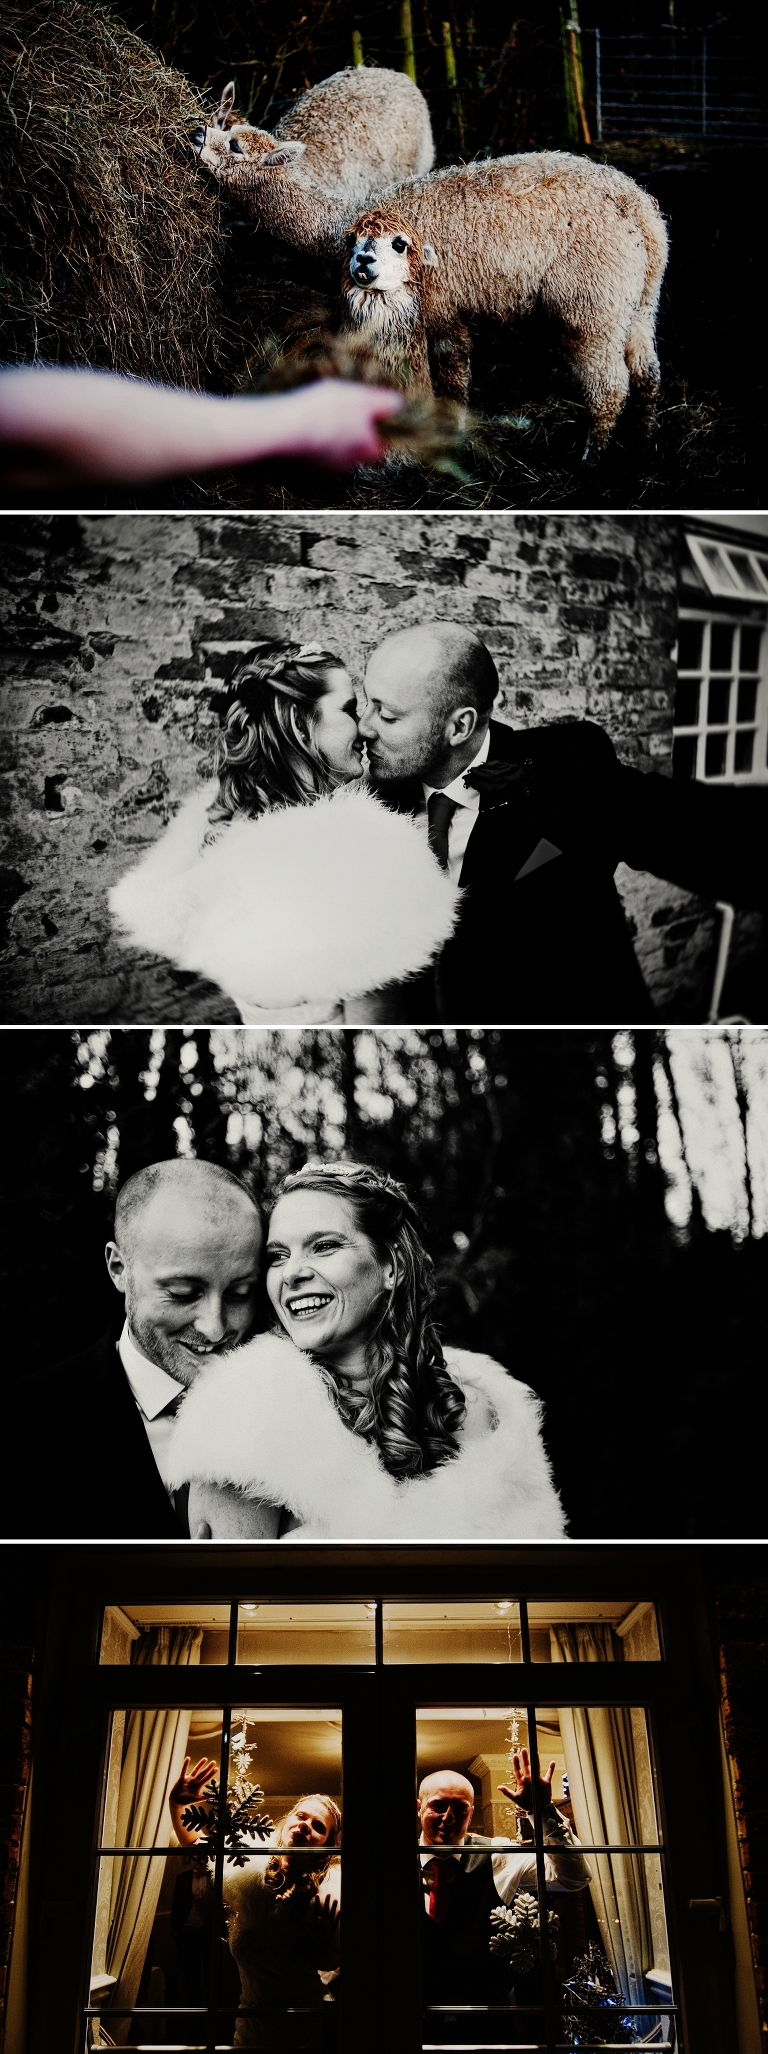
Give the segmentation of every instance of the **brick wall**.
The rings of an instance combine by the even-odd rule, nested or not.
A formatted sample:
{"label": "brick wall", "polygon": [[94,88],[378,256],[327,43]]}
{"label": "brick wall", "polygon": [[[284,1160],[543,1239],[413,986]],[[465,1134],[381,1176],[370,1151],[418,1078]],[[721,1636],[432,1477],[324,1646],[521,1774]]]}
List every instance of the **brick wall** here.
{"label": "brick wall", "polygon": [[[19,1022],[233,1020],[236,1013],[200,980],[123,951],[110,935],[105,893],[190,787],[217,725],[216,699],[257,632],[321,639],[344,654],[356,678],[383,633],[423,617],[452,617],[482,631],[497,660],[503,687],[502,716],[517,725],[585,717],[604,724],[625,761],[664,771],[670,757],[678,522],[668,517],[277,515],[254,517],[190,515],[37,517],[6,523],[9,620],[2,675],[2,777],[7,825],[1,859],[4,1018]],[[645,876],[623,872],[619,880],[643,967],[658,1006],[684,1018],[713,962],[713,913],[677,890]]]}
{"label": "brick wall", "polygon": [[753,1580],[722,1578],[717,1597],[724,1734],[732,1785],[751,1946],[763,2032],[768,2034],[768,1804],[765,1773],[766,1702],[768,1695],[768,1591],[765,1574],[756,1563]]}
{"label": "brick wall", "polygon": [[3,2043],[10,1958],[18,1886],[22,1828],[31,1754],[32,1678],[34,1626],[34,1609],[30,1604],[28,1618],[21,1618],[23,1606],[9,1604],[0,1641],[0,2049]]}

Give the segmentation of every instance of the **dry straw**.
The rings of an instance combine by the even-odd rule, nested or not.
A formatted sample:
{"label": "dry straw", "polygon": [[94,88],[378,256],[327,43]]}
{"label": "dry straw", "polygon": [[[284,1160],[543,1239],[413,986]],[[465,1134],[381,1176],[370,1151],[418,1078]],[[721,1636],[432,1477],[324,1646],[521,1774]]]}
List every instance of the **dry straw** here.
{"label": "dry straw", "polygon": [[188,137],[201,113],[200,97],[182,75],[99,6],[68,0],[5,0],[0,38],[0,199],[4,217],[0,285],[3,360],[93,364],[197,388],[215,377],[227,346],[216,302],[223,239],[218,193],[198,176]]}

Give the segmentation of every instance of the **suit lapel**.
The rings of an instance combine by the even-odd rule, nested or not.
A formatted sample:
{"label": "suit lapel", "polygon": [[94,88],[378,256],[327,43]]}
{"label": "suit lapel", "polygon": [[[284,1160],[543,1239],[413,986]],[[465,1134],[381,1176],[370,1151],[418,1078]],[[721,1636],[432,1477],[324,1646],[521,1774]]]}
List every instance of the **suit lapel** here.
{"label": "suit lapel", "polygon": [[177,1517],[166,1491],[151,1449],[142,1416],[131,1391],[117,1348],[118,1330],[113,1328],[94,1349],[94,1367],[98,1380],[96,1399],[100,1396],[101,1427],[104,1437],[104,1457],[116,1503],[125,1503],[127,1514],[145,1530],[152,1530],[153,1522],[159,1537],[186,1536],[186,1529]]}

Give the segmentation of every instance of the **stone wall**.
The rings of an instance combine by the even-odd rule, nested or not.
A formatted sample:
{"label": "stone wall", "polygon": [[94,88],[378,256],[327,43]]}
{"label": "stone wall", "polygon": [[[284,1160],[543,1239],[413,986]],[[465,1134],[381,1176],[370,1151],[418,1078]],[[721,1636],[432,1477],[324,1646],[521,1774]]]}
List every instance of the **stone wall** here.
{"label": "stone wall", "polygon": [[[495,655],[502,680],[502,716],[515,724],[590,718],[607,727],[624,761],[666,771],[670,760],[678,521],[666,516],[500,515],[458,516],[268,515],[258,517],[191,515],[36,517],[6,523],[7,634],[2,674],[2,779],[7,823],[0,863],[5,1021],[54,1023],[234,1021],[235,1009],[199,979],[120,948],[110,933],[105,894],[194,781],[216,728],[222,690],[257,633],[288,634],[338,647],[359,679],[371,648],[390,629],[428,617],[454,618],[480,629]],[[618,879],[653,998],[668,1017],[697,1017],[713,964],[713,910],[646,876],[623,872]]]}

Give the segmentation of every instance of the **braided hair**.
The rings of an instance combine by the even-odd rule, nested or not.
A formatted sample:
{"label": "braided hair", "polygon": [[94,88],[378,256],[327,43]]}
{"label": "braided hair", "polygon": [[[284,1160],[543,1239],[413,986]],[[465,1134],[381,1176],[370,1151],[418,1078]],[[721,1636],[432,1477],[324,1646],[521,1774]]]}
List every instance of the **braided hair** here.
{"label": "braided hair", "polygon": [[315,644],[300,644],[264,638],[254,647],[248,659],[233,676],[233,696],[214,750],[213,770],[218,779],[218,793],[208,816],[216,824],[241,813],[251,818],[278,805],[304,803],[338,783],[312,739],[318,704],[325,691],[328,672],[344,667],[339,657]]}
{"label": "braided hair", "polygon": [[331,1362],[321,1362],[323,1375],[339,1412],[349,1428],[375,1444],[385,1470],[399,1479],[427,1473],[458,1456],[457,1436],[465,1415],[464,1394],[449,1372],[431,1312],[434,1295],[434,1270],[424,1245],[422,1220],[405,1185],[373,1165],[343,1161],[331,1163],[313,1162],[283,1180],[277,1197],[299,1190],[327,1191],[350,1205],[357,1227],[394,1266],[395,1278],[368,1343],[368,1385],[362,1394],[349,1386]]}

